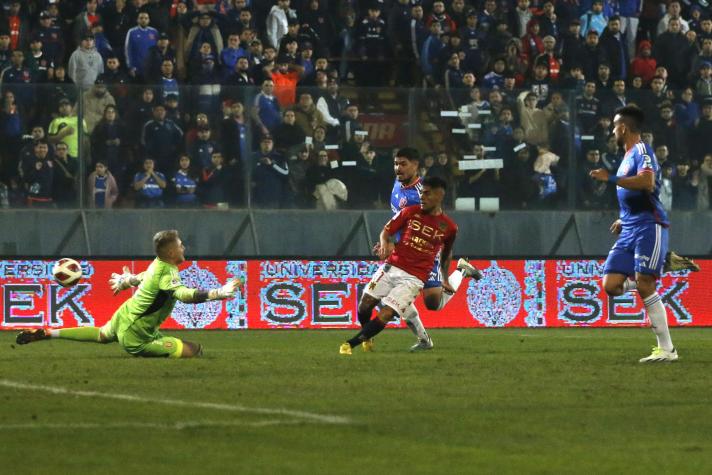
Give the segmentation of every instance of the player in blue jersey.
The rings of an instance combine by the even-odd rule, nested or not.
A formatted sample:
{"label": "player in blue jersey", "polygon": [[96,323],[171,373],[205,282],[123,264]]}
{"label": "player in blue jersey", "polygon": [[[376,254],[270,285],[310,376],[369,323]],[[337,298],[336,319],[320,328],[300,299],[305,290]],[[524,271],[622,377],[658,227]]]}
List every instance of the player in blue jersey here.
{"label": "player in blue jersey", "polygon": [[[627,150],[616,175],[610,175],[606,169],[597,169],[590,172],[592,178],[599,181],[607,181],[616,185],[621,217],[611,226],[611,231],[619,235],[605,262],[603,284],[606,292],[612,296],[618,296],[636,288],[645,306],[652,329],[657,338],[657,345],[649,356],[640,359],[640,363],[657,362],[670,362],[678,359],[678,354],[671,341],[665,308],[656,290],[656,280],[662,273],[668,246],[668,218],[659,198],[661,179],[660,167],[650,146],[641,141],[641,127],[644,120],[644,113],[636,105],[628,105],[616,111],[613,123],[617,144]],[[633,275],[635,280],[629,279]]]}
{"label": "player in blue jersey", "polygon": [[[394,160],[394,170],[396,177],[391,196],[391,208],[394,214],[409,206],[420,204],[421,200],[420,194],[422,189],[421,180],[418,174],[420,163],[420,157],[417,149],[405,147],[397,151]],[[440,270],[440,260],[443,256],[438,256],[435,260],[434,266],[428,280],[424,286],[423,293],[424,303],[429,310],[441,310],[454,295],[465,277],[471,277],[477,279],[482,277],[480,271],[463,258],[458,260],[457,268],[444,282]],[[432,340],[424,328],[416,307],[411,304],[402,316],[408,327],[417,336],[417,343],[411,347],[411,351],[429,350],[434,346]],[[373,351],[373,339],[362,342],[363,351]],[[362,326],[366,325],[371,317],[370,312],[359,316],[359,320]],[[378,253],[379,243],[374,249],[374,253]],[[398,233],[393,237],[398,241],[400,235]]]}

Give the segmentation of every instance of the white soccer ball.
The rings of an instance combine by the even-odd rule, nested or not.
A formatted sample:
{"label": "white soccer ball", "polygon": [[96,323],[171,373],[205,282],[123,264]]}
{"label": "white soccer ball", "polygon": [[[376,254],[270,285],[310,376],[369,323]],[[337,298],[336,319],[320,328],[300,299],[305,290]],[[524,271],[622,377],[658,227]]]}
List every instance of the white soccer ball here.
{"label": "white soccer ball", "polygon": [[80,264],[76,260],[69,258],[62,258],[56,262],[52,270],[53,277],[62,287],[70,287],[78,283],[82,276],[82,269]]}

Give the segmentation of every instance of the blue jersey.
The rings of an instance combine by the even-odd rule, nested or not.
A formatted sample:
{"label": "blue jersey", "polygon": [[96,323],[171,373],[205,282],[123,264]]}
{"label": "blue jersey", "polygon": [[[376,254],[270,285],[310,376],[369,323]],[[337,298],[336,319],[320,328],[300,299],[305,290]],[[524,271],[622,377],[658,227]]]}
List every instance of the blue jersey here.
{"label": "blue jersey", "polygon": [[398,213],[402,209],[409,206],[420,204],[420,193],[422,185],[419,177],[413,185],[403,186],[397,179],[395,182],[392,190],[391,199],[391,208],[394,214]]}
{"label": "blue jersey", "polygon": [[648,223],[656,223],[667,227],[669,223],[666,213],[659,198],[661,183],[661,169],[650,146],[643,142],[639,142],[627,151],[617,171],[617,177],[631,177],[643,173],[655,173],[655,188],[653,192],[626,189],[618,186],[617,193],[620,209],[620,219],[623,225],[636,225]]}

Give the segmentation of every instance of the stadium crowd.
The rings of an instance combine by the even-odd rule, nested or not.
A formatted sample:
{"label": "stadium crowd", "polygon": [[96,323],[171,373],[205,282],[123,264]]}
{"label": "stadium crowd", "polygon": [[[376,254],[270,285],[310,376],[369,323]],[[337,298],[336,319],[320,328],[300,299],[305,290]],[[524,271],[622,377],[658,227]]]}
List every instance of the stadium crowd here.
{"label": "stadium crowd", "polygon": [[[551,208],[571,206],[570,189],[579,207],[594,209],[615,207],[613,185],[588,179],[591,168],[617,169],[623,154],[610,134],[613,110],[630,102],[642,106],[648,120],[643,138],[653,145],[663,173],[662,200],[668,209],[709,209],[712,190],[712,18],[707,0],[666,1],[662,0],[172,0],[0,0],[0,207],[76,207],[80,180],[88,207],[239,207],[249,205],[270,208],[387,207],[392,179],[392,155],[402,143],[373,147],[363,118],[382,112],[382,91],[416,87],[419,113],[409,112],[415,145],[423,152],[422,174],[443,176],[452,186],[450,206],[460,197],[499,197],[503,208]],[[460,160],[502,158],[502,168],[460,169]]]}

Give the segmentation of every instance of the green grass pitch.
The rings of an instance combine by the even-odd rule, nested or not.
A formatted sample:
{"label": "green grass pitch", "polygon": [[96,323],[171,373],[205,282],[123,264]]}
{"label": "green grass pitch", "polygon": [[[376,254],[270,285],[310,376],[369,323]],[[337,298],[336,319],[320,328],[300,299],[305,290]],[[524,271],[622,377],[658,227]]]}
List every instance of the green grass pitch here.
{"label": "green grass pitch", "polygon": [[636,360],[648,354],[654,336],[648,329],[576,329],[432,330],[436,348],[429,353],[411,354],[406,350],[414,341],[409,331],[388,329],[377,338],[377,353],[366,354],[357,349],[350,358],[338,355],[338,346],[352,331],[310,331],[180,332],[178,336],[205,344],[205,357],[193,360],[150,360],[128,357],[118,346],[58,341],[40,342],[21,347],[14,346],[14,333],[0,333],[0,473],[311,473],[579,473],[710,473],[712,469],[711,351],[712,329],[672,329],[680,355],[678,363],[642,366]]}

